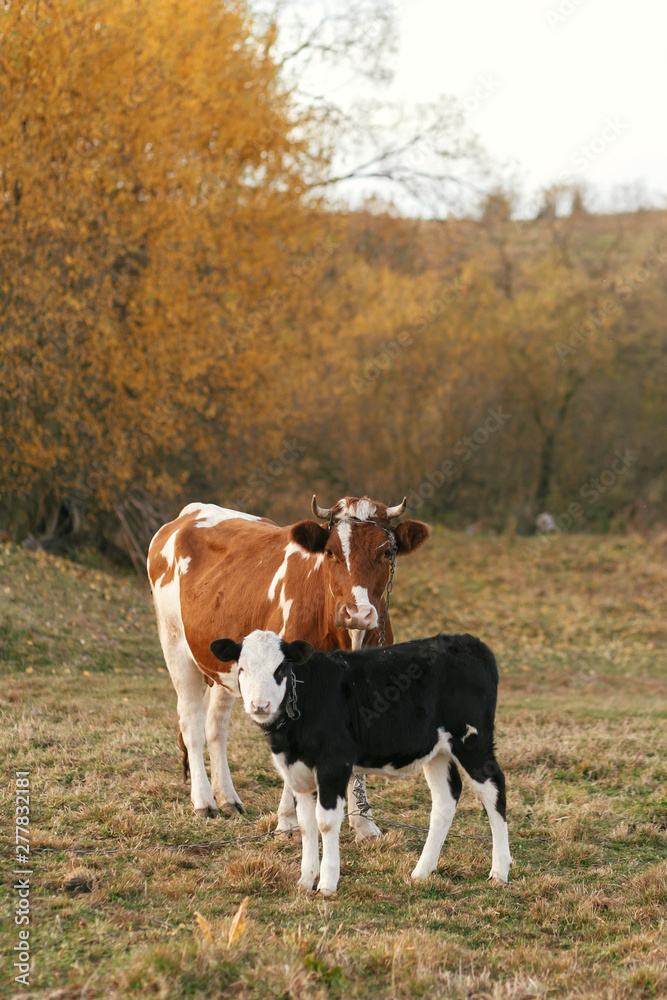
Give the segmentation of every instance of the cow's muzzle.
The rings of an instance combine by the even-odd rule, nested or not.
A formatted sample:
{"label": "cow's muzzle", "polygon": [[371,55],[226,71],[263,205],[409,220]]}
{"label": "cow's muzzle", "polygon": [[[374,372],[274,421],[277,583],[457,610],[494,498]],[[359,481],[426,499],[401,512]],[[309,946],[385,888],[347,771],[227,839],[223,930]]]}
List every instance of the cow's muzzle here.
{"label": "cow's muzzle", "polygon": [[369,630],[377,627],[378,623],[378,617],[377,610],[372,606],[358,606],[354,604],[342,604],[337,607],[335,617],[335,626],[343,628],[357,630]]}

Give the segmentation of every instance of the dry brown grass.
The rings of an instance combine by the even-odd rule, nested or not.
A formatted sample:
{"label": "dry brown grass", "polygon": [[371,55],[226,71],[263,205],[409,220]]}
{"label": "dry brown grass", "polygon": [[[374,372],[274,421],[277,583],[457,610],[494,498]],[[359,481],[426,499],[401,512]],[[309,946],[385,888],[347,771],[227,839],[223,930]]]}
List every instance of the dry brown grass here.
{"label": "dry brown grass", "polygon": [[[148,596],[132,581],[22,552],[0,553],[0,609],[3,729],[0,734],[5,771],[30,769],[33,795],[32,843],[61,853],[37,855],[33,889],[35,949],[31,996],[67,1000],[97,997],[372,998],[579,998],[625,1000],[667,996],[667,815],[663,593],[664,567],[653,547],[639,539],[562,539],[540,560],[526,559],[520,540],[470,539],[439,531],[422,557],[402,564],[394,596],[398,638],[460,627],[482,635],[497,652],[501,670],[497,752],[508,778],[510,835],[515,862],[505,891],[487,885],[490,857],[487,823],[473,795],[465,791],[437,871],[425,885],[413,885],[409,877],[425,835],[391,828],[379,843],[358,843],[344,830],[340,891],[328,904],[296,889],[300,845],[281,838],[174,851],[167,846],[265,833],[273,824],[281,787],[259,733],[237,709],[233,715],[229,754],[235,782],[249,815],[202,823],[193,817],[175,746],[174,695],[160,658]],[[422,778],[369,781],[377,818],[427,826],[430,799]],[[250,896],[246,930],[231,948],[227,942],[232,917],[243,897]],[[74,846],[117,850],[116,854],[66,854]],[[3,928],[5,955],[13,948],[13,929]],[[195,921],[195,911],[209,923],[210,941]],[[11,784],[2,790],[7,813],[12,809]]]}

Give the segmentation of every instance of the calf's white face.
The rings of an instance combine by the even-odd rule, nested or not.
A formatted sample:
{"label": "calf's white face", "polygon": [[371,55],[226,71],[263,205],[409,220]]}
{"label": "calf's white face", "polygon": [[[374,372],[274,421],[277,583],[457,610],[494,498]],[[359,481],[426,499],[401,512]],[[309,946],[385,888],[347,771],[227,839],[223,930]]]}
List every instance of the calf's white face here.
{"label": "calf's white face", "polygon": [[224,662],[234,660],[238,661],[238,683],[245,710],[258,724],[266,724],[274,721],[286,696],[290,663],[302,663],[312,655],[313,648],[309,643],[298,640],[292,643],[285,642],[275,632],[255,630],[239,644],[230,639],[218,639],[211,644],[211,650],[218,659]]}

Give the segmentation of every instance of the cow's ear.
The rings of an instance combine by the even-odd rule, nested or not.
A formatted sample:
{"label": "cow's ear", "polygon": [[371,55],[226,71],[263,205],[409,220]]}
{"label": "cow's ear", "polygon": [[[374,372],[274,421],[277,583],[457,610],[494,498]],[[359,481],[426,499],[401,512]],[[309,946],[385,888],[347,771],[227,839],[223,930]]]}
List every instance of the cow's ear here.
{"label": "cow's ear", "polygon": [[405,555],[411,553],[421,546],[430,537],[430,529],[425,523],[415,520],[405,520],[396,526],[394,529],[397,545],[397,555]]}
{"label": "cow's ear", "polygon": [[312,655],[314,651],[314,647],[309,642],[302,640],[296,640],[290,643],[282,641],[282,649],[285,659],[290,662],[296,664],[301,664],[307,661]]}
{"label": "cow's ear", "polygon": [[210,646],[211,651],[217,659],[223,662],[238,661],[241,651],[241,644],[235,642],[234,640],[225,638],[226,639],[218,639],[212,642]]}
{"label": "cow's ear", "polygon": [[329,534],[328,529],[310,520],[304,520],[293,525],[291,534],[293,540],[303,548],[311,552],[323,552],[327,542]]}

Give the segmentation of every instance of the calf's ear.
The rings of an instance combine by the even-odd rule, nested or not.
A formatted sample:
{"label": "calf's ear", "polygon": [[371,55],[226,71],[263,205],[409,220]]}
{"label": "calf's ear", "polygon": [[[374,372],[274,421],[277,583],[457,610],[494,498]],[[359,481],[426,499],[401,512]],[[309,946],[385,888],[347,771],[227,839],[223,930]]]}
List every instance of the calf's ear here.
{"label": "calf's ear", "polygon": [[329,533],[328,529],[310,520],[304,520],[293,525],[291,534],[293,540],[303,548],[311,552],[323,552],[325,548]]}
{"label": "calf's ear", "polygon": [[282,651],[286,661],[293,663],[298,664],[306,662],[312,655],[314,651],[314,647],[309,642],[302,640],[296,640],[290,643],[282,641]]}
{"label": "calf's ear", "polygon": [[211,643],[210,648],[211,652],[215,655],[217,659],[223,662],[238,661],[242,646],[231,639],[218,639]]}
{"label": "calf's ear", "polygon": [[398,555],[405,555],[414,551],[422,545],[430,536],[430,529],[425,523],[415,520],[405,520],[397,525],[394,530],[396,538]]}

